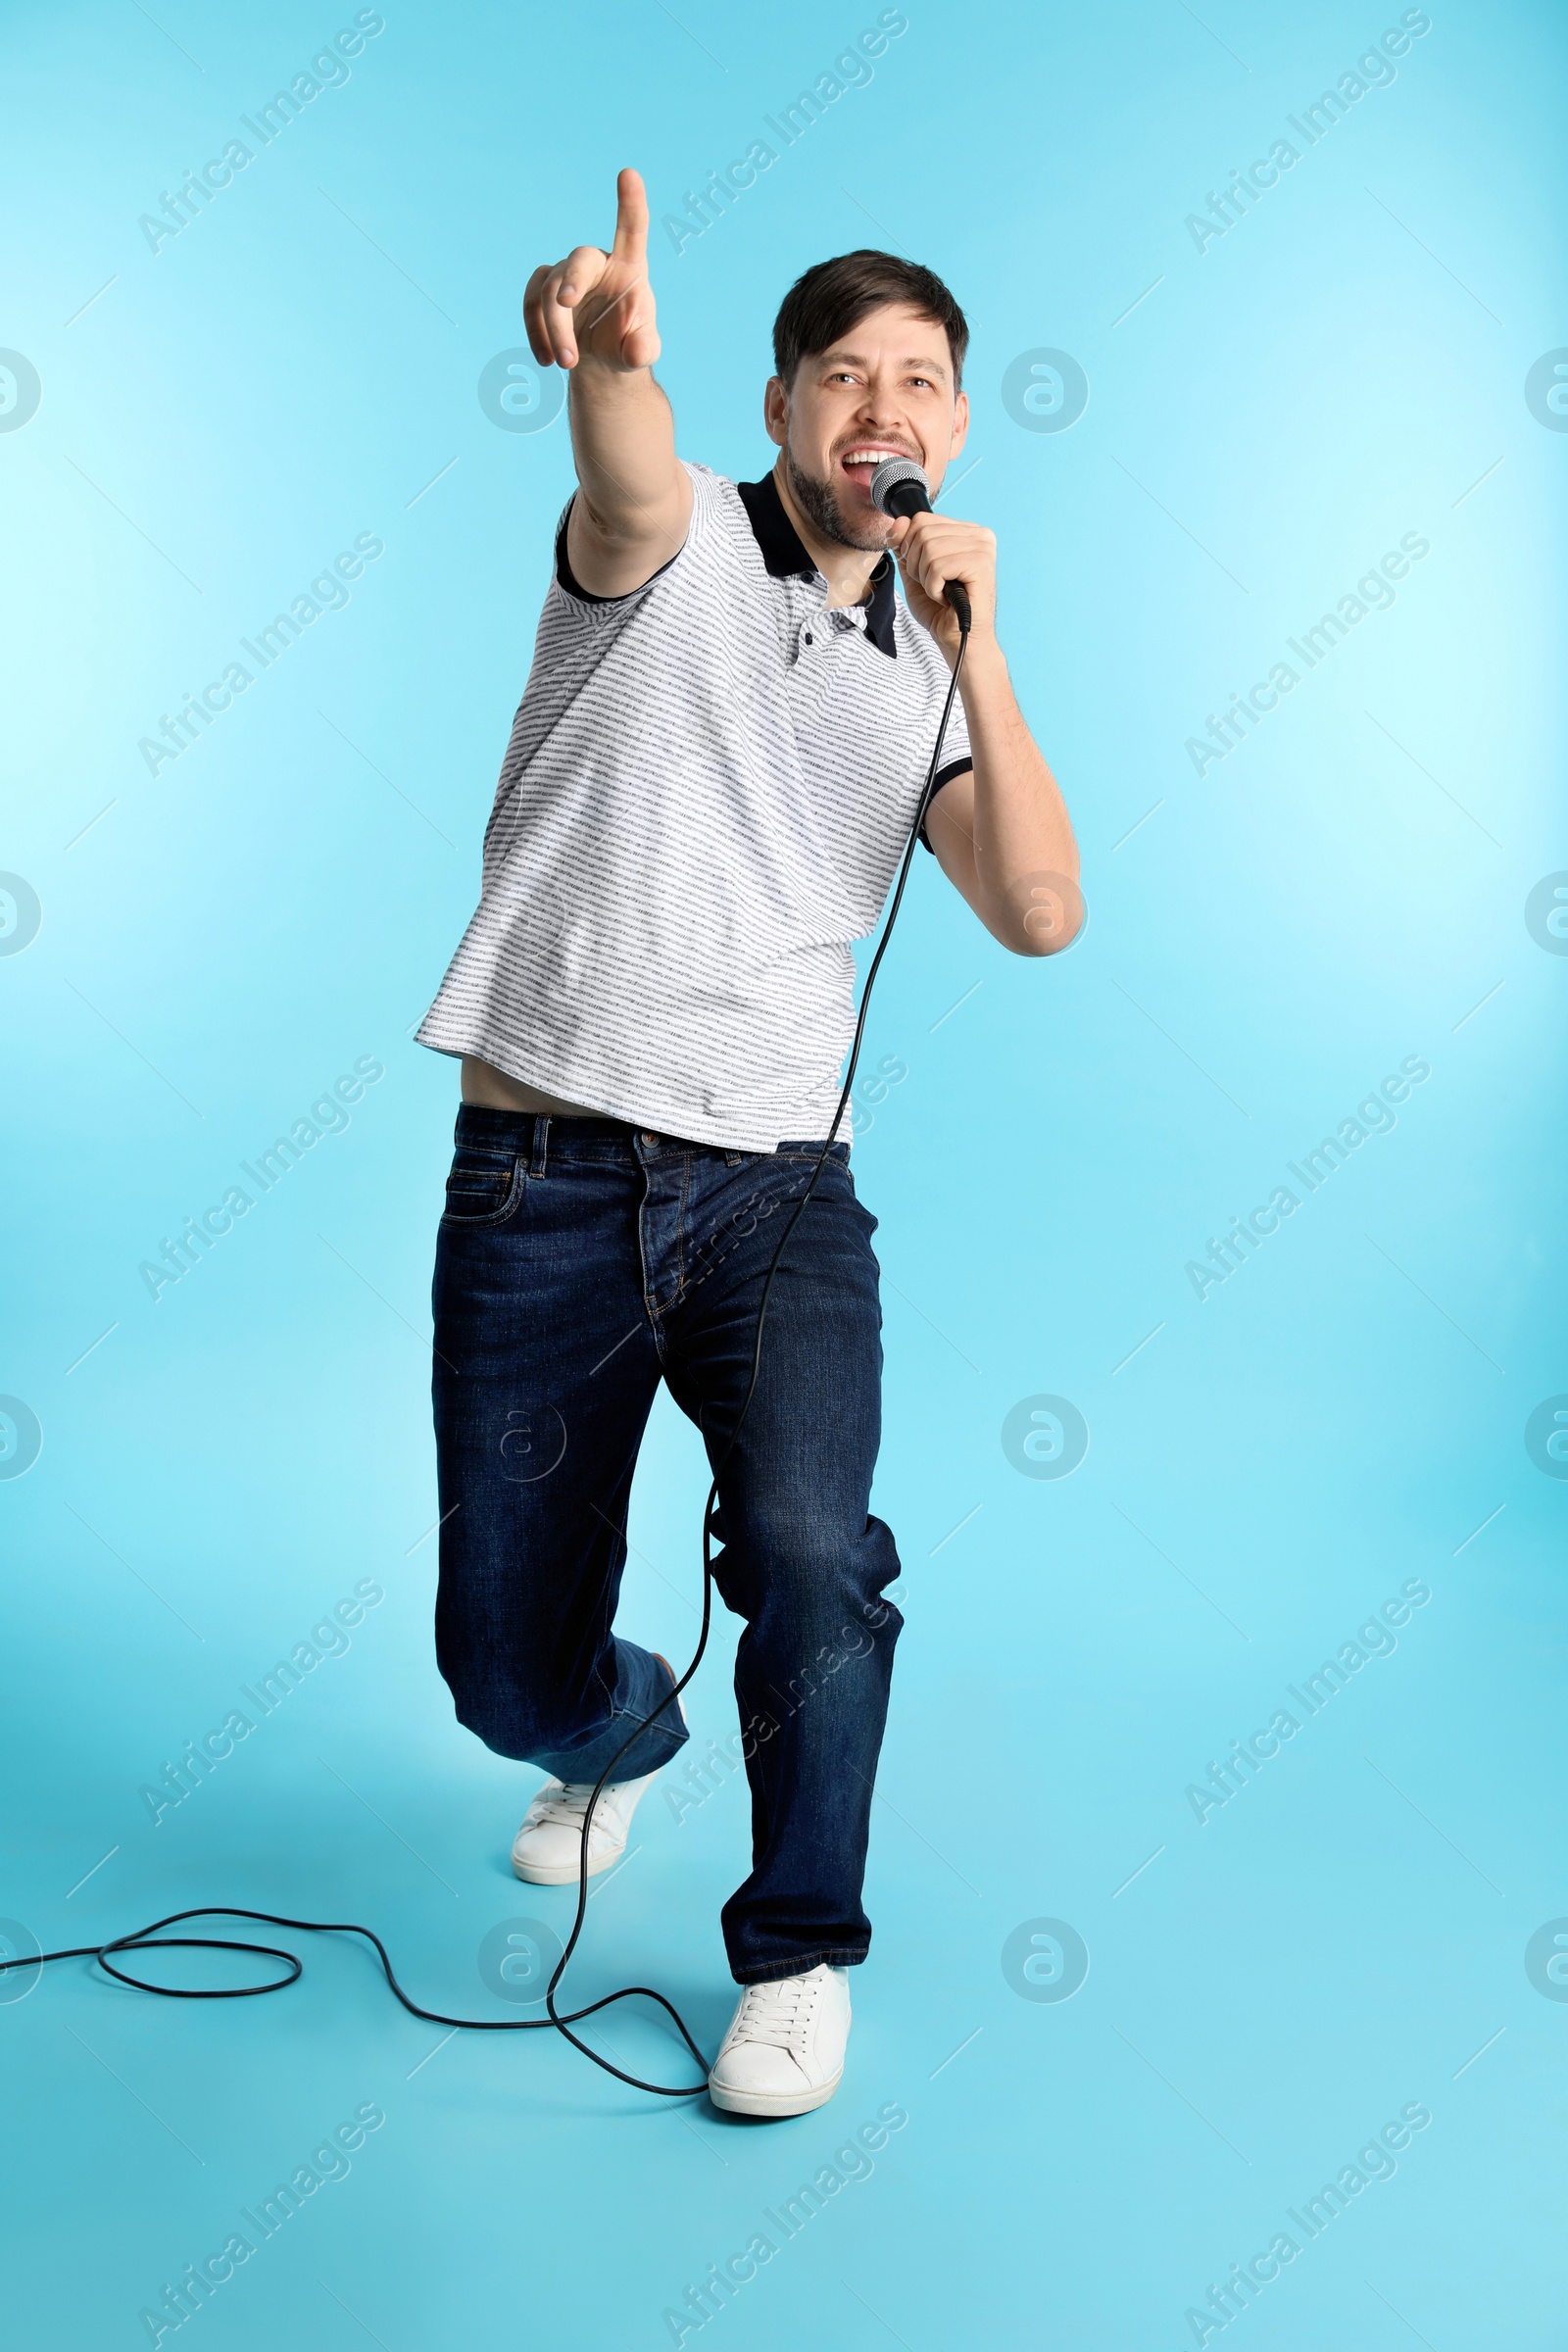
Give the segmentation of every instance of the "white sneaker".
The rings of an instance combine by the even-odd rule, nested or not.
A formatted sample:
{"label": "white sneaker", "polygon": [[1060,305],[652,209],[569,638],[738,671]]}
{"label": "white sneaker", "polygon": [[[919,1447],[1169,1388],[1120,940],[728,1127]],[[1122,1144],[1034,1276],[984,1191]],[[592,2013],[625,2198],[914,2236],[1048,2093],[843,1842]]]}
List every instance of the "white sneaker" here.
{"label": "white sneaker", "polygon": [[[511,1848],[513,1868],[519,1880],[542,1885],[567,1885],[580,1880],[583,1820],[593,1793],[593,1784],[569,1785],[550,1777],[540,1786]],[[607,1784],[594,1810],[589,1841],[588,1877],[598,1876],[621,1858],[636,1806],[657,1773],[633,1781]],[[683,1702],[677,1694],[674,1705],[682,1725],[688,1724]],[[654,1653],[672,1678],[673,1671],[660,1653]]]}
{"label": "white sneaker", "polygon": [[846,1970],[821,1963],[805,1974],[746,1986],[708,2082],[710,2099],[720,2110],[760,2117],[788,2117],[817,2109],[830,2099],[841,2082],[852,2013]]}
{"label": "white sneaker", "polygon": [[[568,1785],[551,1777],[541,1785],[511,1848],[513,1868],[518,1879],[537,1885],[566,1885],[578,1882],[581,1866],[582,1830],[594,1785]],[[639,1801],[657,1774],[628,1782],[606,1785],[594,1808],[589,1839],[588,1876],[600,1875],[624,1853],[631,1818]]]}

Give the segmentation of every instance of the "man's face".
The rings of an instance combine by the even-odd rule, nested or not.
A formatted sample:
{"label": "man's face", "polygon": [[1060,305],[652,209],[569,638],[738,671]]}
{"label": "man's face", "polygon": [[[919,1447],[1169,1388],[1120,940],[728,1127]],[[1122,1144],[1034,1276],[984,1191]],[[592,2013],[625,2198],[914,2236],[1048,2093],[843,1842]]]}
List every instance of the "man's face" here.
{"label": "man's face", "polygon": [[963,445],[968,421],[967,396],[954,391],[952,357],[943,328],[906,305],[895,304],[869,312],[838,345],[801,360],[791,386],[770,378],[764,402],[769,437],[783,449],[790,487],[805,515],[823,536],[855,549],[875,550],[886,547],[894,523],[871,504],[868,486],[878,464],[891,455],[910,458],[925,469],[935,496],[950,461]]}

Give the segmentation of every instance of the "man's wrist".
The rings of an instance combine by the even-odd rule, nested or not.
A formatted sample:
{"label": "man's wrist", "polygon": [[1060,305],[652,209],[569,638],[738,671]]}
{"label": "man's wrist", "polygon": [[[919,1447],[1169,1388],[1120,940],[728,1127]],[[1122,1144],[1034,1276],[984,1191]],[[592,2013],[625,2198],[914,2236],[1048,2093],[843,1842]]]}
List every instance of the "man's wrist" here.
{"label": "man's wrist", "polygon": [[613,417],[623,415],[634,419],[645,413],[654,379],[652,368],[632,369],[585,353],[580,356],[567,378],[568,402],[580,414]]}
{"label": "man's wrist", "polygon": [[[977,623],[971,630],[960,686],[960,694],[965,696],[971,686],[982,692],[1009,686],[1009,676],[1005,657],[991,624]],[[956,660],[956,646],[950,660],[950,668]]]}
{"label": "man's wrist", "polygon": [[617,359],[603,356],[584,346],[579,346],[578,357],[570,373],[586,380],[592,378],[600,379],[647,372],[647,369],[629,369]]}

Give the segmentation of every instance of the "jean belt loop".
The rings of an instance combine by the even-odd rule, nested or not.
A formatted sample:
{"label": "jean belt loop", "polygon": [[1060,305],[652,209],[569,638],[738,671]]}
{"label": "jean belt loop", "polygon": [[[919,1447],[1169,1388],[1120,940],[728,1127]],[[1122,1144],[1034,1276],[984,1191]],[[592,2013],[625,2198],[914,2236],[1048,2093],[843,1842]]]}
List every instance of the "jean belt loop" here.
{"label": "jean belt loop", "polygon": [[551,1121],[549,1114],[535,1114],[533,1125],[533,1148],[529,1173],[533,1178],[543,1179],[547,1172],[547,1159],[548,1138]]}

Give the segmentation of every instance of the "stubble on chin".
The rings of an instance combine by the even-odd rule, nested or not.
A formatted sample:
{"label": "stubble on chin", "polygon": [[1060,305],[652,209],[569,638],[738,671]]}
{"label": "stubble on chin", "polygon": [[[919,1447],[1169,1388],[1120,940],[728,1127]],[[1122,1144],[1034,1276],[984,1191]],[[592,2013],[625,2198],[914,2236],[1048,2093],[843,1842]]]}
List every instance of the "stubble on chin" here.
{"label": "stubble on chin", "polygon": [[839,508],[832,483],[805,474],[788,449],[784,452],[787,476],[793,495],[808,521],[823,537],[858,552],[882,551],[887,547],[886,528],[880,515],[876,523],[858,530],[845,518]]}

